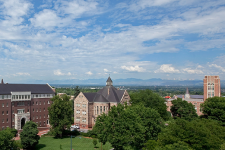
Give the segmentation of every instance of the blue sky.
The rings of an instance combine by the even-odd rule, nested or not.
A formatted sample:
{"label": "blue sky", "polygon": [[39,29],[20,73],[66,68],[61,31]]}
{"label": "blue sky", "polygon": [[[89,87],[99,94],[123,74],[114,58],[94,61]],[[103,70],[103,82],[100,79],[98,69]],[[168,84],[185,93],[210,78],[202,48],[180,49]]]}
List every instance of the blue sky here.
{"label": "blue sky", "polygon": [[225,0],[123,0],[29,0],[0,0],[0,78],[2,78],[7,82],[31,82],[35,80],[51,81],[55,80],[78,79],[90,79],[107,78],[109,74],[113,79],[126,78],[132,78],[147,79],[154,78],[184,80],[203,79],[205,75],[219,75],[224,81],[225,65]]}

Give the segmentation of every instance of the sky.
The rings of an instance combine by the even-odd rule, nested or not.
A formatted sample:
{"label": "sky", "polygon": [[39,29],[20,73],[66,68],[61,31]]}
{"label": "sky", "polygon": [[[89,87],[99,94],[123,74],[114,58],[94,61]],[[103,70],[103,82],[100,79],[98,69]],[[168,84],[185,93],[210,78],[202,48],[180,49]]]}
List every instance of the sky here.
{"label": "sky", "polygon": [[225,0],[6,0],[0,0],[0,78],[7,82],[12,83],[21,82],[26,83],[38,80],[47,81],[77,79],[81,80],[106,78],[110,75],[112,79],[122,79],[131,78],[146,79],[157,78],[173,80],[188,80],[203,79],[205,75],[219,75],[221,80],[225,80]]}

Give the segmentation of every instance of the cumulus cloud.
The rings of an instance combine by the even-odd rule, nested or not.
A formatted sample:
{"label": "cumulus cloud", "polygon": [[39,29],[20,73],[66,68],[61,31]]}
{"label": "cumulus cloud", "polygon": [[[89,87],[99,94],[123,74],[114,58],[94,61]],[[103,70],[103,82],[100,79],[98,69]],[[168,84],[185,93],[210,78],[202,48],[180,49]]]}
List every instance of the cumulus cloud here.
{"label": "cumulus cloud", "polygon": [[90,71],[88,72],[85,73],[89,75],[90,75],[94,74]]}
{"label": "cumulus cloud", "polygon": [[189,74],[203,74],[203,71],[202,71],[198,69],[185,68],[184,70],[183,68],[183,71],[188,73]]}
{"label": "cumulus cloud", "polygon": [[210,67],[214,67],[220,70],[220,71],[225,72],[225,69],[224,68],[220,66],[215,64],[211,64],[211,65],[208,66]]}
{"label": "cumulus cloud", "polygon": [[133,66],[121,66],[122,69],[133,72],[145,72],[146,70],[144,68],[140,67],[137,65]]}
{"label": "cumulus cloud", "polygon": [[62,73],[60,69],[56,70],[54,70],[54,75],[60,76],[67,75],[69,76],[72,75],[70,72],[66,73]]}
{"label": "cumulus cloud", "polygon": [[104,69],[104,72],[108,73],[106,72],[112,72],[107,69]]}
{"label": "cumulus cloud", "polygon": [[181,72],[177,69],[174,68],[174,66],[173,68],[171,64],[164,64],[162,65],[161,66],[161,67],[155,71],[153,72],[158,73],[179,73]]}

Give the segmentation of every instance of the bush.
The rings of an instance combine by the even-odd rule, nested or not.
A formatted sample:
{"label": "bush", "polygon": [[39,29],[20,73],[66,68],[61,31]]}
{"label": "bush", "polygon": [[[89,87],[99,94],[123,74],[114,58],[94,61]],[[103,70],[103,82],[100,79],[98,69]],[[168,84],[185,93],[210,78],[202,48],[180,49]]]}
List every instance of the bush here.
{"label": "bush", "polygon": [[11,129],[11,133],[15,136],[13,137],[16,137],[16,134],[19,132],[15,129]]}
{"label": "bush", "polygon": [[80,132],[82,136],[86,137],[90,137],[88,135],[88,133],[86,133]]}
{"label": "bush", "polygon": [[97,137],[97,135],[94,131],[93,133],[93,130],[88,130],[87,135],[88,133],[88,137],[95,138]]}
{"label": "bush", "polygon": [[97,143],[98,143],[96,139],[93,139],[94,149],[96,147]]}

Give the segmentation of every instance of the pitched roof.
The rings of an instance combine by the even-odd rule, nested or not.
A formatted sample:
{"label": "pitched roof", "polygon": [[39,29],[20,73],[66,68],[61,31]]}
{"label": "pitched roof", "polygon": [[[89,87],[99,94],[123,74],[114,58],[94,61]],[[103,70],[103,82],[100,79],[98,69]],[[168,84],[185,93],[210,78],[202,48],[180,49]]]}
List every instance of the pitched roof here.
{"label": "pitched roof", "polygon": [[112,82],[111,78],[109,76],[106,82]]}
{"label": "pitched roof", "polygon": [[86,98],[87,98],[89,102],[110,102],[119,103],[122,98],[124,94],[125,90],[117,90],[114,86],[110,85],[111,86],[106,86],[102,89],[100,90],[96,93],[83,93]]}
{"label": "pitched roof", "polygon": [[47,84],[0,84],[0,94],[10,95],[12,91],[13,92],[20,92],[31,91],[31,94],[54,94],[54,92],[51,87]]}
{"label": "pitched roof", "polygon": [[189,91],[187,87],[186,92],[185,94],[189,94]]}

